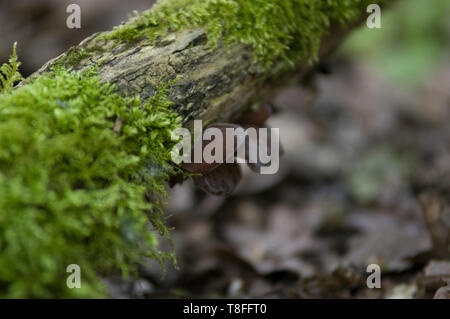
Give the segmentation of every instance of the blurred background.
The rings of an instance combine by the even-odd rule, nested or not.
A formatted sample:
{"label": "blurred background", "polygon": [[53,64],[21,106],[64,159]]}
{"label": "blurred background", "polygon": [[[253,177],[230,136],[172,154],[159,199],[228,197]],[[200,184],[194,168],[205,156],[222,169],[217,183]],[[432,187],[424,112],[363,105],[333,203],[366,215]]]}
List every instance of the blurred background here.
{"label": "blurred background", "polygon": [[[262,176],[247,171],[236,194],[227,199],[205,194],[195,189],[190,181],[172,188],[166,209],[173,234],[179,269],[169,265],[164,280],[159,265],[149,260],[133,277],[124,279],[114,275],[103,279],[113,297],[201,297],[400,298],[428,298],[439,294],[450,281],[449,243],[450,207],[450,0],[408,0],[382,12],[382,29],[369,29],[364,27],[352,34],[333,58],[322,62],[314,81],[306,86],[287,87],[273,102],[276,112],[269,120],[270,126],[280,128],[281,142],[285,151],[278,174]],[[6,61],[16,40],[23,75],[28,76],[42,65],[95,32],[107,30],[125,20],[132,11],[148,9],[154,1],[134,0],[67,1],[63,0],[0,0],[0,64]],[[82,6],[81,29],[67,29],[65,22],[67,5],[74,2]],[[374,262],[382,268],[382,289],[368,289],[366,267]]]}

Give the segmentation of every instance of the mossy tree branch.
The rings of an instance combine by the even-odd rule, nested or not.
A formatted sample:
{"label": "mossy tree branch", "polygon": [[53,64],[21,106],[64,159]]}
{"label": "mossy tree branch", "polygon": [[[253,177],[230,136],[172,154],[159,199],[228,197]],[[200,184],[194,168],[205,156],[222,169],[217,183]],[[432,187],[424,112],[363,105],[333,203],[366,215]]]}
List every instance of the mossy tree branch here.
{"label": "mossy tree branch", "polygon": [[[61,64],[77,70],[98,65],[99,76],[103,82],[115,84],[119,94],[126,96],[140,96],[143,102],[156,93],[156,88],[161,84],[177,78],[168,94],[168,98],[174,102],[173,110],[182,116],[183,124],[189,127],[192,120],[201,118],[205,125],[217,121],[232,120],[248,107],[256,103],[270,101],[277,91],[289,83],[300,82],[314,70],[316,61],[324,59],[332,53],[350,31],[359,26],[366,16],[364,1],[352,1],[351,12],[360,12],[346,24],[331,20],[332,25],[318,33],[321,39],[315,39],[320,45],[319,53],[311,52],[301,60],[294,61],[277,56],[273,60],[255,61],[253,47],[236,41],[232,42],[218,40],[210,41],[207,27],[196,28],[188,27],[173,31],[166,31],[164,35],[155,38],[139,37],[131,41],[122,35],[122,31],[134,23],[139,24],[140,15],[115,32],[95,33],[75,47],[44,65],[36,74],[48,71],[55,64]],[[292,41],[302,42],[301,38]],[[301,56],[305,52],[296,52]],[[152,35],[159,33],[153,31]]]}
{"label": "mossy tree branch", "polygon": [[[173,255],[159,252],[156,235],[147,228],[149,222],[163,235],[169,236],[161,210],[161,198],[166,195],[164,183],[180,171],[170,162],[171,132],[182,124],[188,127],[193,119],[202,119],[205,125],[217,121],[231,120],[253,104],[269,100],[288,82],[304,80],[314,69],[314,61],[326,58],[365,16],[366,0],[166,0],[112,31],[93,35],[45,65],[17,88],[0,93],[0,296],[17,297],[50,297],[97,296],[104,293],[97,276],[119,269],[125,274],[133,270],[144,254],[162,262]],[[67,289],[65,266],[78,262],[84,272],[83,290]]]}

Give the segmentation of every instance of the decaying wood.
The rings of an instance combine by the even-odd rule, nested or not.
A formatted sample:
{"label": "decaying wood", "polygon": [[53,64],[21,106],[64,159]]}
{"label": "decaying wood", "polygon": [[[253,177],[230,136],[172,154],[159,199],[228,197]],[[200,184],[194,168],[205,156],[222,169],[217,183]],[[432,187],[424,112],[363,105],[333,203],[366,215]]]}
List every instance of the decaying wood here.
{"label": "decaying wood", "polygon": [[[220,44],[212,51],[202,28],[172,33],[154,42],[145,40],[133,45],[119,44],[111,40],[99,40],[98,34],[94,34],[80,43],[75,50],[96,48],[92,56],[80,61],[78,69],[94,65],[101,61],[98,71],[102,81],[115,84],[120,94],[127,96],[139,95],[144,101],[154,94],[157,86],[177,77],[169,92],[169,98],[175,103],[173,109],[183,117],[183,122],[186,127],[190,127],[193,119],[202,119],[205,125],[217,121],[231,120],[252,104],[270,101],[279,89],[291,82],[298,82],[308,76],[315,66],[307,62],[293,69],[288,67],[285,61],[281,60],[275,63],[267,71],[253,63],[252,49],[242,44],[226,45]],[[345,28],[331,27],[331,33],[323,39],[318,59],[325,59],[339,45],[349,31],[357,27],[359,22]],[[64,54],[45,64],[37,73],[46,72],[51,65],[63,58]]]}

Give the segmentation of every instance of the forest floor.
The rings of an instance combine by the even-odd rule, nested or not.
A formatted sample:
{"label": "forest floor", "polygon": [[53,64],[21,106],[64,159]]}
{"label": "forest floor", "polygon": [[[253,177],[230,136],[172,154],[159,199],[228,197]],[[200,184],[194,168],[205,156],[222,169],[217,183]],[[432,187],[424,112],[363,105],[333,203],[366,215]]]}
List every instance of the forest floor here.
{"label": "forest floor", "polygon": [[[339,59],[331,63],[331,75],[317,75],[313,88],[292,87],[285,90],[274,102],[278,111],[269,121],[270,126],[280,128],[281,142],[285,151],[277,175],[258,175],[247,170],[238,191],[228,199],[200,193],[189,181],[171,190],[171,198],[166,208],[171,226],[180,270],[169,267],[166,277],[162,281],[159,266],[150,262],[148,267],[141,267],[140,278],[118,283],[111,277],[108,281],[115,297],[154,297],[351,298],[430,298],[450,280],[450,261],[441,257],[431,238],[444,243],[449,230],[449,205],[439,213],[446,224],[444,232],[432,227],[427,228],[424,217],[436,214],[436,207],[449,199],[450,165],[450,92],[450,62],[440,68],[431,81],[413,93],[402,93],[377,75],[377,71],[357,62]],[[366,270],[371,263],[381,266],[381,289],[369,289],[366,279],[374,272]]]}

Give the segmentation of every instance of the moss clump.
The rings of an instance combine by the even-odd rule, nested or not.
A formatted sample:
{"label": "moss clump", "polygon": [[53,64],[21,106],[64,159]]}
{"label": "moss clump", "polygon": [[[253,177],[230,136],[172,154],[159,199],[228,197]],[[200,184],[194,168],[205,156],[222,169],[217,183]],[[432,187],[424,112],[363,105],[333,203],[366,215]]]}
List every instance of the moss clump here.
{"label": "moss clump", "polygon": [[11,90],[16,82],[21,81],[23,78],[19,72],[19,68],[21,64],[18,59],[16,52],[16,47],[17,43],[14,43],[13,48],[13,53],[9,59],[8,63],[4,63],[0,68],[0,94]]}
{"label": "moss clump", "polygon": [[[269,66],[276,59],[283,58],[292,64],[305,59],[311,60],[316,58],[322,36],[328,31],[332,22],[343,24],[349,23],[364,12],[367,4],[371,2],[366,0],[214,0],[160,0],[153,8],[135,16],[126,23],[116,28],[110,33],[101,37],[109,39],[115,39],[121,42],[136,42],[146,38],[155,38],[168,32],[188,28],[204,27],[208,36],[213,49],[221,39],[227,43],[238,42],[248,45],[252,47],[256,62]],[[388,1],[377,1],[381,3]]]}
{"label": "moss clump", "polygon": [[83,48],[79,49],[76,48],[78,47],[71,47],[64,55],[61,59],[61,60],[57,61],[56,65],[60,65],[62,66],[66,65],[73,66],[77,65],[82,60],[91,56],[92,50],[87,50]]}
{"label": "moss clump", "polygon": [[[176,169],[169,164],[172,143],[170,133],[180,125],[180,118],[169,110],[170,102],[166,97],[167,86],[162,86],[157,94],[144,104],[137,98],[123,98],[115,93],[112,85],[102,84],[93,69],[81,73],[57,67],[47,73],[35,78],[29,84],[0,96],[0,297],[102,297],[105,292],[97,277],[97,273],[105,273],[115,269],[127,275],[144,255],[163,261],[167,258],[173,258],[172,254],[158,251],[155,230],[168,236],[162,220],[161,201],[167,193],[163,184]],[[77,263],[81,268],[81,289],[69,289],[66,285],[66,266]],[[145,196],[151,196],[155,199],[148,203]],[[155,229],[149,229],[149,220]]]}

